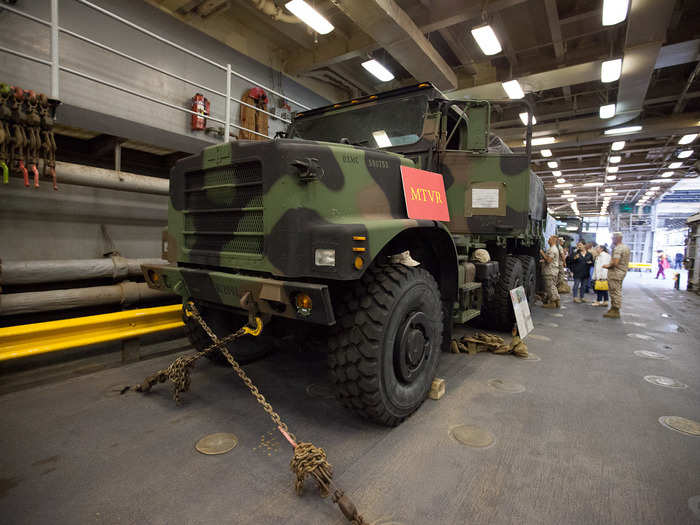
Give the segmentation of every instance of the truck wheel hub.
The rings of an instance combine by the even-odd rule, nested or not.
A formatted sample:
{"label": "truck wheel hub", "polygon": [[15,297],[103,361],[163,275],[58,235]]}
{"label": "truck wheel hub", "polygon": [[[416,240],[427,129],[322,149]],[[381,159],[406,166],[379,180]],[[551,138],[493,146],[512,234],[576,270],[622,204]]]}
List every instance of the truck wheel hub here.
{"label": "truck wheel hub", "polygon": [[418,374],[430,351],[430,342],[426,335],[427,331],[427,317],[421,312],[417,312],[408,316],[399,329],[395,350],[395,361],[397,374],[400,379],[406,382],[412,382]]}

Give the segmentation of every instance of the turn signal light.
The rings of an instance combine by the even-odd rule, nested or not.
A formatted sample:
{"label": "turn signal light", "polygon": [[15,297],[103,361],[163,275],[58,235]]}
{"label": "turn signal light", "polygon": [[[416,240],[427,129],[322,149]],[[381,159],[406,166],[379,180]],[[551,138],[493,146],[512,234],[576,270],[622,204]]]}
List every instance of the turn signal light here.
{"label": "turn signal light", "polygon": [[362,257],[361,256],[357,256],[354,261],[354,266],[356,270],[360,270],[362,269],[364,265],[364,261]]}
{"label": "turn signal light", "polygon": [[297,309],[297,313],[305,317],[311,314],[312,306],[312,301],[309,295],[304,293],[298,293],[295,300]]}

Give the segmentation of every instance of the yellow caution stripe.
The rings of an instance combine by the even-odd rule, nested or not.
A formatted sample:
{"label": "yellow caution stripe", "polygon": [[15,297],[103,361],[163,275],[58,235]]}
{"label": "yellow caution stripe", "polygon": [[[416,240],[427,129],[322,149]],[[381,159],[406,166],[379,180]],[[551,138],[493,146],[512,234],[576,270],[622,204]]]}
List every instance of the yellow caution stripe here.
{"label": "yellow caution stripe", "polygon": [[112,341],[137,337],[145,334],[182,327],[183,323],[181,318],[182,304],[130,310],[119,312],[54,321],[0,328],[0,361],[35,355],[77,347]]}

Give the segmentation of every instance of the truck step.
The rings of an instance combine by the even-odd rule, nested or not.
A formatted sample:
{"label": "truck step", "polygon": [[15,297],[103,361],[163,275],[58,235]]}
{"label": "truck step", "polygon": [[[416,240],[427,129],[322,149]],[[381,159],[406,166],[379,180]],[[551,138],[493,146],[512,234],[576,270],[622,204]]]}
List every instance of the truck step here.
{"label": "truck step", "polygon": [[456,311],[453,314],[453,321],[457,324],[463,324],[472,319],[480,315],[480,310],[476,309],[470,309],[466,310]]}

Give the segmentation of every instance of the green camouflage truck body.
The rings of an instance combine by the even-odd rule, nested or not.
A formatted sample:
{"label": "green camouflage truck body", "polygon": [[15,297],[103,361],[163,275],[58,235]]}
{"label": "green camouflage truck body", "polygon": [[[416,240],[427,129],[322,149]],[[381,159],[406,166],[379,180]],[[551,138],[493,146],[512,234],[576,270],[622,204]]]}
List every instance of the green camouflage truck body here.
{"label": "green camouflage truck body", "polygon": [[[418,142],[388,150],[286,137],[267,141],[240,141],[208,147],[202,153],[179,161],[171,173],[167,242],[170,266],[143,267],[149,286],[171,290],[184,297],[235,307],[249,307],[252,301],[260,312],[329,325],[335,323],[329,285],[335,282],[357,280],[378,256],[391,255],[422,241],[439,267],[441,292],[447,301],[455,301],[458,294],[458,253],[476,247],[517,245],[532,246],[540,239],[544,205],[533,194],[543,194],[541,183],[529,170],[527,156],[444,149],[448,125],[440,105],[446,102],[432,89],[420,92],[420,103],[425,104],[423,128]],[[401,178],[401,165],[443,173],[451,222],[408,219]],[[295,118],[306,118],[380,104],[383,98],[374,96],[338,107],[321,108]],[[488,208],[473,207],[472,190],[497,190],[499,200]],[[314,307],[310,315],[301,317],[294,306],[294,295],[303,292],[312,298]],[[314,259],[315,249],[335,249],[335,266],[317,266]],[[460,143],[469,142],[466,127],[461,133]],[[362,268],[356,265],[357,256],[362,258]]]}

